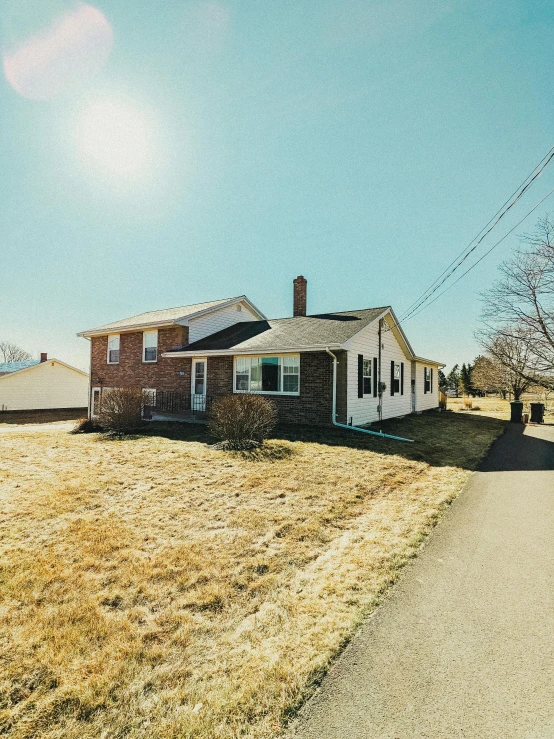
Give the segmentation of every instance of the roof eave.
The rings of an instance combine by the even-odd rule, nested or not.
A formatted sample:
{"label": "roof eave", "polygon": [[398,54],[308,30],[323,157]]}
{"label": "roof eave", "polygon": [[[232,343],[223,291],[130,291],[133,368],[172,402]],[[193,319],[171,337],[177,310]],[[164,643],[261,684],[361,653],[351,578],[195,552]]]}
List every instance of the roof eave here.
{"label": "roof eave", "polygon": [[244,303],[262,320],[267,320],[266,316],[244,295],[226,301],[211,307],[169,320],[159,321],[152,321],[139,324],[130,324],[119,326],[106,326],[77,333],[78,337],[89,338],[114,334],[127,333],[137,331],[167,327],[178,325],[187,326],[190,320],[239,303]]}
{"label": "roof eave", "polygon": [[260,349],[252,348],[236,348],[217,350],[197,350],[191,351],[183,350],[179,351],[162,353],[161,357],[174,357],[179,358],[192,357],[196,357],[248,355],[277,354],[305,352],[325,351],[327,348],[332,349],[342,349],[343,345],[339,343],[324,343],[326,344],[308,345],[302,346],[298,345],[281,347],[273,347]]}

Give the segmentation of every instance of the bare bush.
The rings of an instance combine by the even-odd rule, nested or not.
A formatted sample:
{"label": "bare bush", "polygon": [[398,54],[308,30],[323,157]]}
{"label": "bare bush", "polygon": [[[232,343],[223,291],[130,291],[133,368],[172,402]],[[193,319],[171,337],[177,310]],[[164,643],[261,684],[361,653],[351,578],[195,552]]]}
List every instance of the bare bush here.
{"label": "bare bush", "polygon": [[209,427],[212,434],[223,442],[225,447],[231,449],[247,449],[260,444],[269,436],[277,421],[277,411],[274,403],[266,398],[253,394],[228,395],[215,401],[212,406],[209,422]]}
{"label": "bare bush", "polygon": [[76,425],[70,432],[72,434],[89,433],[100,432],[102,429],[100,425],[93,419],[83,418],[79,419]]}
{"label": "bare bush", "polygon": [[97,419],[104,432],[116,435],[123,435],[137,430],[143,425],[142,412],[144,406],[148,404],[148,394],[139,388],[112,388],[103,390],[100,409]]}

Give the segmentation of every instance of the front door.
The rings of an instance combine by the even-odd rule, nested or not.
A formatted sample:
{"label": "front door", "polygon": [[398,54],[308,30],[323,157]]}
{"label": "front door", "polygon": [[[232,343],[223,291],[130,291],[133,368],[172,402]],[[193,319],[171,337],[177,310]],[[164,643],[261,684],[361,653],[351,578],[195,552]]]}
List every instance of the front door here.
{"label": "front door", "polygon": [[206,371],[207,363],[206,359],[192,359],[191,391],[191,412],[203,412],[206,408]]}

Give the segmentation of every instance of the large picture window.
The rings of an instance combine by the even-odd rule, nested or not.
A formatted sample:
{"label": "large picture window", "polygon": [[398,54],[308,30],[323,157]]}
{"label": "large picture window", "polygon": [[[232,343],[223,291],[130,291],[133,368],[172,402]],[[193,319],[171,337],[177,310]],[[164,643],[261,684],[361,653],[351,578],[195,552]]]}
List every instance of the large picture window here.
{"label": "large picture window", "polygon": [[235,364],[235,392],[299,394],[300,357],[296,355],[279,356],[237,357]]}

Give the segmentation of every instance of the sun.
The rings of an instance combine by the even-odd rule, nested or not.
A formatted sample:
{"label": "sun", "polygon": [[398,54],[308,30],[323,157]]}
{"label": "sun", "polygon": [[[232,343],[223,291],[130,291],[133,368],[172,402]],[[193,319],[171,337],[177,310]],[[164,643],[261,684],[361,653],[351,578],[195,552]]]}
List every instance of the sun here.
{"label": "sun", "polygon": [[75,140],[79,158],[85,166],[106,174],[129,179],[137,179],[145,177],[156,167],[158,155],[156,124],[147,110],[110,99],[90,103],[79,115],[75,129]]}

